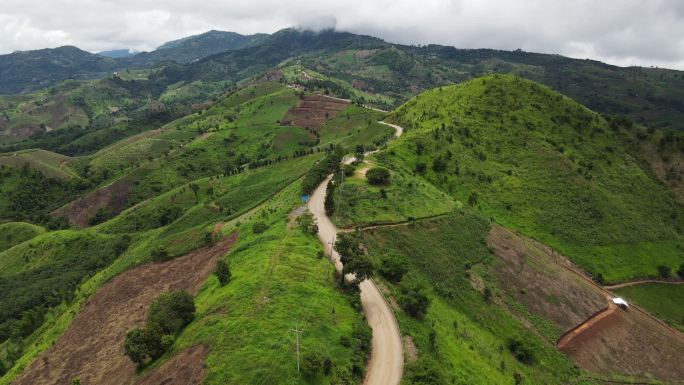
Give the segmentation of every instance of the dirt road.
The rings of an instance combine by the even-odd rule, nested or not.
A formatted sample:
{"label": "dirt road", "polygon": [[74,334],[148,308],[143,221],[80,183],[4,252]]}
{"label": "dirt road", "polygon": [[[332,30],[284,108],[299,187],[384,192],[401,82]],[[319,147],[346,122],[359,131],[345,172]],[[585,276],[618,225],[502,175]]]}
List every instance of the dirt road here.
{"label": "dirt road", "polygon": [[626,282],[618,284],[612,285],[603,286],[603,288],[609,290],[638,285],[652,283],[668,284],[679,285],[684,284],[684,281],[669,281],[663,280],[652,279],[648,280],[643,280]]}
{"label": "dirt road", "polygon": [[[364,381],[365,385],[399,385],[403,372],[403,348],[401,336],[397,321],[389,305],[378,288],[372,280],[366,279],[360,285],[362,307],[368,323],[372,329],[372,351]],[[308,203],[308,209],[316,219],[319,230],[318,235],[337,270],[341,272],[343,267],[338,254],[333,248],[338,230],[325,213],[324,202],[327,186],[333,175],[329,175],[315,190]],[[388,124],[397,130],[396,138],[404,131],[401,127]]]}

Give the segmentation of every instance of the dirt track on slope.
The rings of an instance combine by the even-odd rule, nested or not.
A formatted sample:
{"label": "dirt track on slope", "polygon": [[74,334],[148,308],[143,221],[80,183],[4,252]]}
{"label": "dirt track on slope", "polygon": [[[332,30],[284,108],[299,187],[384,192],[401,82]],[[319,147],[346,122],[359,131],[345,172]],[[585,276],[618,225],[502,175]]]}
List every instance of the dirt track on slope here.
{"label": "dirt track on slope", "polygon": [[[53,346],[34,360],[12,384],[17,385],[69,385],[74,378],[80,378],[82,384],[87,385],[180,384],[200,383],[204,374],[202,367],[206,349],[197,347],[188,349],[142,378],[135,378],[135,366],[124,354],[123,343],[125,335],[132,328],[142,326],[149,306],[156,297],[165,292],[176,290],[186,290],[193,294],[197,292],[214,269],[217,261],[227,253],[238,238],[235,233],[211,245],[167,262],[146,264],[127,271],[112,279],[85,303],[68,328]],[[171,382],[162,381],[171,378]]]}
{"label": "dirt track on slope", "polygon": [[[364,381],[364,385],[399,385],[403,374],[403,344],[398,323],[390,306],[374,282],[367,278],[359,285],[361,294],[361,302],[366,319],[372,330],[372,350]],[[316,189],[312,195],[307,206],[310,212],[314,215],[319,229],[318,236],[339,273],[343,268],[339,255],[333,248],[338,230],[325,213],[324,202],[327,186],[332,177],[330,174]],[[403,132],[402,128],[397,128],[397,138]]]}
{"label": "dirt track on slope", "polygon": [[603,288],[609,290],[638,285],[645,284],[653,283],[666,284],[679,285],[684,284],[684,281],[670,281],[664,280],[651,279],[647,280],[642,280],[626,282],[618,284],[613,285],[609,285],[603,286]]}

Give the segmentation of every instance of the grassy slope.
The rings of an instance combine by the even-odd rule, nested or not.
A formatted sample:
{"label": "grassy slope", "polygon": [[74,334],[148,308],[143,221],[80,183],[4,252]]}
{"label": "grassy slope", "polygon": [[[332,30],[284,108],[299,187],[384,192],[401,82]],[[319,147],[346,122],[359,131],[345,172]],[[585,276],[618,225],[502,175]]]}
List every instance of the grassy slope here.
{"label": "grassy slope", "polygon": [[62,166],[62,163],[68,161],[70,158],[66,156],[49,151],[38,149],[33,150],[27,150],[14,153],[0,154],[0,165],[19,167],[26,165],[42,173],[46,176],[51,178],[68,179],[77,175]]}
{"label": "grassy slope", "polygon": [[[243,147],[240,138],[235,144],[222,141],[232,132],[216,132],[210,136],[201,137],[168,156],[145,164],[146,173],[137,175],[143,196],[155,198],[127,211],[122,215],[89,230],[49,233],[55,245],[59,244],[62,235],[72,234],[76,237],[87,232],[96,236],[112,237],[104,233],[128,233],[131,238],[130,246],[126,252],[79,287],[73,300],[52,308],[46,316],[46,320],[39,330],[19,344],[7,343],[0,345],[0,358],[6,362],[7,352],[20,350],[16,365],[3,380],[8,382],[34,357],[51,344],[65,329],[81,304],[107,280],[130,267],[149,261],[151,251],[162,246],[172,255],[181,255],[204,244],[207,233],[212,232],[216,223],[234,218],[262,201],[303,174],[320,155],[316,153],[310,156],[289,160],[228,177],[202,177],[215,174],[213,170],[200,169],[182,175],[176,167],[191,164],[210,164],[212,158],[226,158],[226,143],[234,149],[249,150],[249,145]],[[277,119],[290,104],[290,94],[284,87],[267,85],[235,93],[231,99],[226,101],[222,113],[239,110],[242,115],[238,123],[226,129],[242,134],[260,146],[264,126],[268,130],[278,129]],[[330,287],[316,289],[340,308],[339,323],[342,331],[308,328],[314,332],[311,342],[317,347],[334,346],[340,333],[348,333],[352,317],[340,301],[340,295],[329,291]],[[197,132],[209,126],[204,123],[216,116],[216,110],[197,114],[166,128],[159,137],[176,137],[178,133]],[[299,265],[318,244],[315,239],[305,239],[296,232],[280,229],[285,233],[291,233],[292,242],[301,246],[287,253],[293,262]],[[199,204],[195,204],[194,196],[187,186],[182,186],[163,194],[159,193],[150,175],[163,180],[162,186],[172,187],[192,180],[194,174],[200,178],[194,181],[199,187]],[[160,227],[158,211],[168,206],[169,201],[180,207],[179,216],[168,225]],[[322,285],[332,280],[325,261],[314,265],[306,261],[305,266],[316,269],[306,272],[312,277],[324,270]],[[346,348],[335,348],[329,353],[340,366],[351,362]],[[128,143],[121,146],[114,146],[104,153],[110,153],[126,147]],[[264,109],[273,107],[275,112],[264,113]],[[298,296],[287,293],[289,302]],[[12,262],[24,258],[18,253]],[[249,221],[251,214],[239,221]],[[303,324],[311,321],[302,316]],[[232,227],[240,222],[232,219]],[[273,212],[282,212],[280,205]],[[323,338],[328,339],[325,343],[317,342]],[[237,373],[238,369],[232,367],[231,372]],[[289,194],[287,199],[298,199]],[[320,306],[314,312],[324,311]],[[268,237],[264,242],[273,242]]]}
{"label": "grassy slope", "polygon": [[614,289],[615,293],[620,295],[642,307],[649,312],[681,330],[684,331],[684,308],[682,305],[684,302],[684,285],[673,285],[653,283],[626,287],[619,289]]}
{"label": "grassy slope", "polygon": [[[684,247],[684,209],[664,187],[641,168],[625,150],[608,125],[600,116],[543,86],[511,76],[493,75],[459,85],[431,90],[410,101],[392,114],[391,119],[409,129],[403,138],[390,145],[390,150],[380,154],[379,159],[397,169],[413,172],[421,162],[426,166],[424,177],[459,200],[467,202],[472,193],[478,194],[477,208],[503,225],[518,230],[560,250],[593,274],[601,274],[610,282],[656,275],[656,265],[678,266]],[[444,159],[444,171],[435,171],[432,164],[435,158]]]}
{"label": "grassy slope", "polygon": [[[345,179],[343,187],[335,190],[335,199],[337,207],[333,220],[337,225],[342,227],[361,226],[375,224],[401,222],[414,218],[423,218],[448,213],[459,205],[453,198],[422,179],[409,174],[396,171],[392,173],[390,184],[383,186],[374,186],[369,184],[366,179],[360,172],[361,168],[369,167],[368,163],[363,163],[353,176]],[[385,194],[384,198],[382,190]]]}
{"label": "grassy slope", "polygon": [[[495,288],[486,273],[493,260],[484,242],[489,226],[488,220],[466,210],[460,210],[447,218],[421,222],[415,225],[384,228],[363,231],[362,239],[376,265],[385,258],[402,258],[408,261],[409,272],[402,280],[423,282],[431,302],[424,319],[413,318],[401,311],[397,313],[402,333],[412,337],[418,350],[418,361],[406,367],[404,384],[422,383],[415,377],[430,360],[441,373],[443,380],[430,383],[514,384],[514,373],[520,374],[525,384],[534,384],[591,383],[576,370],[570,361],[496,302],[491,303],[482,298],[483,287]],[[519,363],[506,348],[508,341],[513,338],[521,340],[534,353],[534,364]],[[384,281],[395,297],[399,295],[397,286]],[[430,343],[430,335],[435,332],[435,344]],[[465,269],[466,262],[473,266],[469,271]]]}
{"label": "grassy slope", "polygon": [[28,223],[20,222],[12,222],[0,224],[0,253],[14,246],[24,242],[44,233],[46,231],[43,227]]}
{"label": "grassy slope", "polygon": [[[296,371],[294,334],[289,330],[297,326],[305,331],[300,342],[302,354],[312,353],[320,357],[330,357],[335,367],[351,367],[353,352],[339,343],[341,335],[351,337],[354,323],[362,322],[360,315],[353,310],[348,299],[336,289],[332,265],[327,260],[315,257],[321,246],[316,238],[288,226],[285,216],[298,201],[299,185],[295,184],[264,205],[248,220],[240,225],[240,239],[228,257],[234,278],[226,287],[219,287],[217,280],[212,277],[197,297],[198,317],[179,339],[178,348],[204,342],[210,346],[211,353],[206,362],[208,374],[205,384],[241,383],[248,384],[298,382],[299,377]],[[263,234],[253,234],[250,226],[256,222],[266,223],[270,228]],[[331,379],[320,376],[310,383],[327,384]],[[223,232],[233,231],[229,224]]]}

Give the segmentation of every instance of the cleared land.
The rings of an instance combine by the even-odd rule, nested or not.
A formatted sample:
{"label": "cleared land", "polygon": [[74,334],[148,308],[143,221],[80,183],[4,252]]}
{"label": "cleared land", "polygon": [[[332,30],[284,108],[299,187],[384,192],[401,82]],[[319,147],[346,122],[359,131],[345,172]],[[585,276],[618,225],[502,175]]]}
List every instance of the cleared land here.
{"label": "cleared land", "polygon": [[321,95],[311,95],[302,97],[297,106],[290,109],[280,123],[286,125],[293,125],[308,129],[322,127],[326,121],[336,116],[341,111],[351,104],[347,101]]}
{"label": "cleared land", "polygon": [[135,383],[135,366],[123,353],[123,343],[126,332],[135,327],[142,326],[150,304],[160,293],[176,290],[186,290],[195,294],[214,269],[217,261],[227,253],[237,238],[237,233],[218,242],[212,246],[192,252],[184,256],[167,262],[146,264],[128,271],[116,277],[104,286],[91,298],[74,319],[69,327],[54,345],[31,363],[15,381],[14,385],[51,384],[68,384],[77,377],[86,384],[115,385]]}

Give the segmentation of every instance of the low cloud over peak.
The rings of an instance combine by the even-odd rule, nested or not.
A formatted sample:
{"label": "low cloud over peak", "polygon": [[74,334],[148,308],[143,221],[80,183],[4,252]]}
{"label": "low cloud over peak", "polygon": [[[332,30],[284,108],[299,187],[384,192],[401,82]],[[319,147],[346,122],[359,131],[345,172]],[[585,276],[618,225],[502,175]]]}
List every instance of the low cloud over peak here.
{"label": "low cloud over peak", "polygon": [[49,2],[38,0],[4,0],[0,15],[0,53],[70,44],[93,52],[114,49],[151,50],[167,41],[215,29],[249,34],[260,32],[271,33],[289,26],[313,30],[334,29],[377,36],[391,42],[407,44],[425,44],[434,43],[466,48],[518,49],[600,60],[619,65],[657,66],[684,69],[684,2],[677,0],[578,0],[571,2],[553,2],[536,0],[423,0],[419,2],[406,0],[290,0],[285,2],[273,0],[209,0],[201,2],[145,0],[56,0]]}

